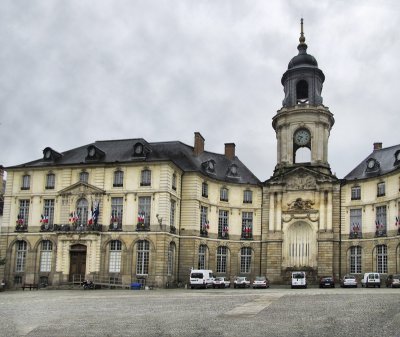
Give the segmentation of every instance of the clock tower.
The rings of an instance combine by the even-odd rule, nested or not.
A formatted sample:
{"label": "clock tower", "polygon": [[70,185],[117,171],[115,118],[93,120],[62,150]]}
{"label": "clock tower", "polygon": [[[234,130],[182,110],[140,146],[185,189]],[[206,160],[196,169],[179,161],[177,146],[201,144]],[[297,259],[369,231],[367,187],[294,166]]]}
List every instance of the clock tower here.
{"label": "clock tower", "polygon": [[334,123],[333,115],[323,103],[321,93],[325,77],[322,71],[318,68],[318,64],[315,58],[307,52],[307,47],[303,30],[303,20],[301,20],[301,30],[298,48],[298,55],[292,58],[285,73],[283,74],[281,82],[284,88],[285,95],[282,107],[273,118],[272,124],[277,136],[277,163],[275,172],[301,164],[302,166],[307,165],[324,173],[330,174],[330,167],[328,161],[328,140],[331,129]]}
{"label": "clock tower", "polygon": [[338,265],[339,239],[339,215],[340,189],[339,180],[332,174],[328,160],[328,140],[334,121],[333,115],[324,104],[321,94],[325,77],[314,57],[308,53],[303,28],[303,19],[301,19],[301,28],[297,55],[291,59],[281,81],[284,88],[284,97],[281,108],[272,119],[272,125],[276,133],[277,143],[277,163],[272,177],[264,183],[263,195],[263,238],[266,243],[264,252],[266,275],[276,282],[288,281],[292,271],[301,270],[306,271],[310,282],[316,281],[320,275],[336,275]]}

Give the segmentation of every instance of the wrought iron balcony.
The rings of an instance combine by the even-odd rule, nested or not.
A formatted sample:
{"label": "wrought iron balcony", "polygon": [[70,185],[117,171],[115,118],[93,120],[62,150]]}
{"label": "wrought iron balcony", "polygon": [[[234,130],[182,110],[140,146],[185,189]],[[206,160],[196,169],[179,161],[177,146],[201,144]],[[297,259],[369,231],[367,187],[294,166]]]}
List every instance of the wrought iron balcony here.
{"label": "wrought iron balcony", "polygon": [[386,229],[382,229],[380,230],[376,230],[375,235],[375,237],[386,237],[387,235]]}
{"label": "wrought iron balcony", "polygon": [[176,227],[174,226],[170,226],[170,233],[175,234],[176,234]]}
{"label": "wrought iron balcony", "polygon": [[208,237],[208,231],[204,229],[205,230],[201,229],[200,232],[200,236],[204,237]]}
{"label": "wrought iron balcony", "polygon": [[102,225],[100,224],[85,225],[73,224],[54,224],[54,228],[53,231],[62,232],[102,232]]}
{"label": "wrought iron balcony", "polygon": [[145,223],[137,223],[137,227],[136,230],[139,231],[150,231],[150,225]]}
{"label": "wrought iron balcony", "polygon": [[349,237],[349,239],[361,239],[362,237],[362,233],[360,232],[350,232]]}
{"label": "wrought iron balcony", "polygon": [[15,228],[15,232],[27,232],[28,230],[28,225],[26,224],[20,223],[22,224],[17,224]]}
{"label": "wrought iron balcony", "polygon": [[219,232],[218,235],[218,239],[224,239],[228,240],[229,238],[229,234],[226,232]]}
{"label": "wrought iron balcony", "polygon": [[251,232],[246,232],[248,233],[242,233],[241,240],[253,240],[253,236]]}
{"label": "wrought iron balcony", "polygon": [[114,222],[115,223],[111,223],[109,226],[108,230],[111,231],[122,231],[122,223]]}

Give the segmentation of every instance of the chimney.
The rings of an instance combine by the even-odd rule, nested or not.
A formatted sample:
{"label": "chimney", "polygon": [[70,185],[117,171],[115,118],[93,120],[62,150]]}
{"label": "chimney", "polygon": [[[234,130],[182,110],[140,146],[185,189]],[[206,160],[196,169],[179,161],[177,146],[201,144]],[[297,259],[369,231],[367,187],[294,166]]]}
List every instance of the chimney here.
{"label": "chimney", "polygon": [[225,143],[225,157],[230,160],[233,160],[235,157],[235,143]]}
{"label": "chimney", "polygon": [[195,132],[194,145],[194,155],[197,156],[198,156],[204,152],[204,144],[205,140],[199,132]]}
{"label": "chimney", "polygon": [[374,152],[378,150],[381,150],[382,148],[382,142],[377,142],[373,143],[373,150]]}

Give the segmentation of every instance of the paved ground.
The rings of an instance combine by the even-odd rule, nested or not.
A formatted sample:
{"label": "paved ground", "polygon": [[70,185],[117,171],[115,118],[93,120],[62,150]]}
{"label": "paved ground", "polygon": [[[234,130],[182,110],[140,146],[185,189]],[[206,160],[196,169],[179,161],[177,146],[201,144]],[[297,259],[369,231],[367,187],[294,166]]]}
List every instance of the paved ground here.
{"label": "paved ground", "polygon": [[314,288],[293,290],[282,286],[264,290],[242,289],[224,289],[193,290],[187,289],[135,291],[131,290],[65,290],[9,291],[0,293],[0,336],[155,336],[159,337],[172,336],[230,337],[251,336],[300,336],[327,336],[366,337],[373,336],[400,337],[400,289],[373,288],[341,289],[322,289]]}

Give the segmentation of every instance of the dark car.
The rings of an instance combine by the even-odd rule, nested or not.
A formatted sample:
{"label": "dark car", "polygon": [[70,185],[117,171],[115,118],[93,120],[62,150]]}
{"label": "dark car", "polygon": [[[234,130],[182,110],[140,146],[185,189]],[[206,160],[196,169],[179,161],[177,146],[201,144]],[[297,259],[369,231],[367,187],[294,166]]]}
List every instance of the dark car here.
{"label": "dark car", "polygon": [[393,275],[388,275],[388,276],[386,280],[386,287],[390,287],[392,288],[396,287],[400,287],[400,274],[397,274]]}
{"label": "dark car", "polygon": [[331,276],[322,276],[321,278],[320,276],[319,287],[321,288],[325,287],[329,287],[334,288],[335,286],[335,282],[333,277]]}

